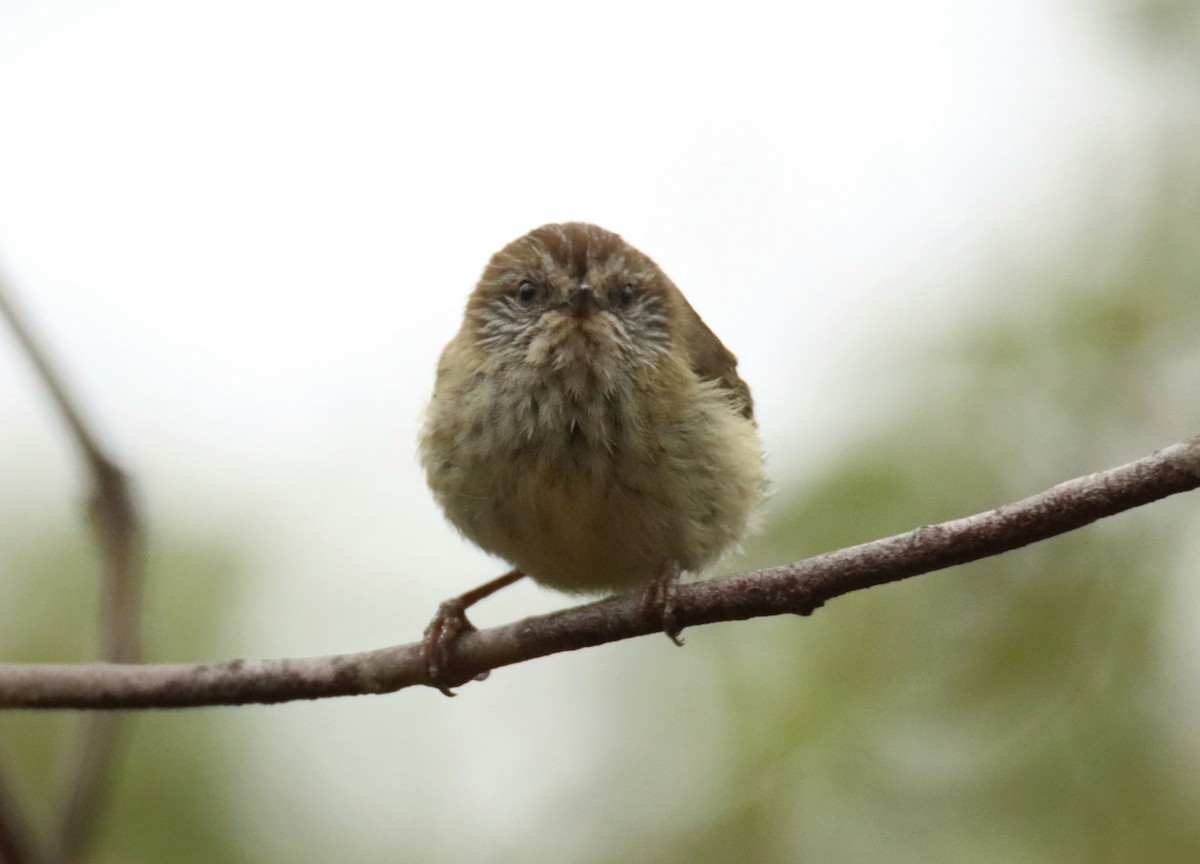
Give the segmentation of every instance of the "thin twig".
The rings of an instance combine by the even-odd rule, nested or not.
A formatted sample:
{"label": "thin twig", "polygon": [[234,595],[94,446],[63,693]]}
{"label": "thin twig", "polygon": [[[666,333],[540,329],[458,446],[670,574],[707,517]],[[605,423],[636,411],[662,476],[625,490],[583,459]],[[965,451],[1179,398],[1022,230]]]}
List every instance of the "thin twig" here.
{"label": "thin twig", "polygon": [[[0,278],[0,310],[57,407],[83,457],[91,482],[88,510],[102,562],[100,624],[101,641],[100,656],[110,663],[136,663],[140,657],[138,614],[140,605],[141,529],[125,475],[102,450],[63,381],[8,294],[4,280]],[[57,864],[77,861],[88,846],[104,802],[104,794],[115,763],[120,731],[114,717],[90,716],[82,725],[66,767],[65,799],[56,833],[58,845],[50,859]]]}
{"label": "thin twig", "polygon": [[[1200,440],[1199,436],[1117,468],[1065,482],[1038,494],[993,510],[776,567],[678,587],[676,614],[680,625],[694,625],[789,613],[807,615],[827,601],[849,592],[992,556],[1086,526],[1097,520],[1200,486]],[[381,694],[429,682],[420,642],[354,654],[279,660],[240,660],[203,664],[119,665],[105,664],[0,666],[0,708],[131,709],[268,703],[360,694]],[[463,635],[455,644],[451,682],[465,682],[489,670],[552,654],[658,632],[662,623],[646,613],[639,594],[630,594]]]}
{"label": "thin twig", "polygon": [[4,780],[0,777],[0,864],[28,864],[40,860],[32,847],[28,827],[24,822],[10,789]]}
{"label": "thin twig", "polygon": [[[111,663],[136,663],[140,657],[140,641],[137,626],[140,603],[141,533],[124,473],[98,451],[82,442],[94,480],[90,503],[93,529],[103,562],[101,609],[101,656]],[[128,725],[118,714],[94,714],[86,718],[76,737],[72,756],[66,762],[65,798],[59,820],[58,846],[51,860],[54,864],[71,864],[81,859],[92,840],[114,778],[121,741]]]}

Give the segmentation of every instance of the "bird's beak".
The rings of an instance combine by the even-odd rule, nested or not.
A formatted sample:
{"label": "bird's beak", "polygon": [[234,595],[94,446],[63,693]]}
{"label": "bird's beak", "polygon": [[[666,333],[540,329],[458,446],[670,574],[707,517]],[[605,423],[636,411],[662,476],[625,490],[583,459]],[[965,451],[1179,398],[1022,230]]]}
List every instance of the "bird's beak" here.
{"label": "bird's beak", "polygon": [[573,287],[568,291],[566,304],[569,314],[579,318],[587,317],[600,309],[598,300],[593,290],[584,282],[580,286]]}

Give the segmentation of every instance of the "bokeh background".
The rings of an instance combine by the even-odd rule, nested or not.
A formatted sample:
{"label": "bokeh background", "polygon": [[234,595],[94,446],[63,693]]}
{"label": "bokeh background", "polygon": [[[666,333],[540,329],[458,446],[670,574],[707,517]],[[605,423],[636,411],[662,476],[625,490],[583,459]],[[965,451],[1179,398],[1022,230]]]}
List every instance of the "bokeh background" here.
{"label": "bokeh background", "polygon": [[[114,454],[133,474],[152,536],[145,619],[150,660],[341,653],[415,639],[439,601],[496,574],[501,566],[455,537],[425,491],[413,443],[437,358],[489,253],[538,223],[583,218],[616,230],[657,259],[733,351],[755,391],[774,489],[764,528],[724,570],[776,563],[990,507],[1200,433],[1200,4],[1178,0],[866,0],[841,4],[158,2],[146,0],[0,1],[0,264]],[[1200,851],[1200,505],[1192,494],[1029,549],[837,600],[813,616],[694,628],[683,651],[649,638],[503,669],[449,701],[432,690],[310,704],[138,715],[97,844],[96,862],[464,861],[1197,862]],[[15,662],[86,659],[95,653],[95,560],[80,513],[84,482],[68,438],[9,335],[0,332],[0,657]],[[0,715],[0,764],[36,820],[55,806],[70,714]],[[473,613],[485,625],[563,606],[567,598],[521,584]]]}

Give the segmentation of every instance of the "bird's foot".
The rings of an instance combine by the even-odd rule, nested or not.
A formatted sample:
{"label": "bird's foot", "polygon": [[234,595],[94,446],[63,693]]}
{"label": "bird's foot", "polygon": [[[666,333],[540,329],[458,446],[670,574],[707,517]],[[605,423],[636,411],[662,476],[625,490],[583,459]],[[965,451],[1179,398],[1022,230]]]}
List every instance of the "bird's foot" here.
{"label": "bird's foot", "polygon": [[430,684],[447,696],[452,697],[456,694],[451,690],[446,674],[452,661],[451,647],[457,638],[464,633],[477,630],[466,616],[466,606],[460,596],[440,603],[437,611],[425,630],[423,640],[423,650],[426,669]]}
{"label": "bird's foot", "polygon": [[679,636],[682,629],[676,618],[675,611],[676,600],[681,572],[680,561],[668,558],[662,565],[652,581],[646,586],[642,601],[644,614],[659,623],[663,632],[678,646],[683,646],[683,641]]}
{"label": "bird's foot", "polygon": [[[523,577],[519,570],[513,570],[464,594],[441,603],[435,615],[426,628],[423,639],[423,652],[429,684],[447,696],[454,696],[448,674],[453,658],[451,647],[461,635],[477,630],[466,616],[466,610],[479,601]],[[486,677],[486,672],[476,678]]]}

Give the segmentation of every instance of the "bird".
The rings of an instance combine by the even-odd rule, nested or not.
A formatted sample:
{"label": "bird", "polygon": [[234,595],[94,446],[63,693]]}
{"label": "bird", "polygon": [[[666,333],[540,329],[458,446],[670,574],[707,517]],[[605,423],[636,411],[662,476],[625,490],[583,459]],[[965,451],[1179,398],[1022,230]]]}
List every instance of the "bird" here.
{"label": "bird", "polygon": [[452,696],[447,677],[454,639],[473,628],[465,614],[470,605],[523,577],[562,592],[585,595],[642,589],[647,611],[677,645],[680,629],[674,617],[674,590],[682,571],[699,572],[737,545],[754,523],[766,490],[764,458],[749,388],[737,372],[737,361],[656,263],[615,233],[587,222],[545,224],[508,243],[491,257],[467,301],[460,328],[442,351],[419,439],[419,455],[430,489],[451,524],[468,540],[512,566],[506,574],[441,604],[425,633],[424,648],[430,683]]}

